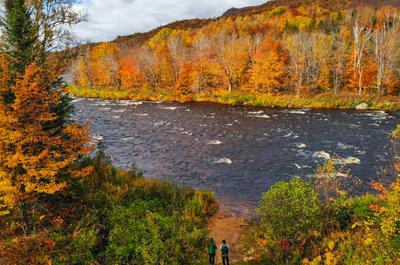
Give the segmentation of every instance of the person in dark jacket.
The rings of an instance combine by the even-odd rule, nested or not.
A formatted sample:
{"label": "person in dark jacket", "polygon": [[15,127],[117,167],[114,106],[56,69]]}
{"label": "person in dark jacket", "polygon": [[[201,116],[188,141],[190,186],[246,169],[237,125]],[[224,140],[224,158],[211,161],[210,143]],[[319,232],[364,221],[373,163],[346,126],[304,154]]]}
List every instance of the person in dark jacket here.
{"label": "person in dark jacket", "polygon": [[208,245],[208,249],[209,261],[210,265],[215,265],[215,260],[217,247],[215,242],[214,239],[211,239]]}
{"label": "person in dark jacket", "polygon": [[230,251],[228,244],[227,246],[226,240],[223,240],[222,242],[222,246],[221,244],[220,248],[222,259],[223,265],[229,265],[229,249]]}

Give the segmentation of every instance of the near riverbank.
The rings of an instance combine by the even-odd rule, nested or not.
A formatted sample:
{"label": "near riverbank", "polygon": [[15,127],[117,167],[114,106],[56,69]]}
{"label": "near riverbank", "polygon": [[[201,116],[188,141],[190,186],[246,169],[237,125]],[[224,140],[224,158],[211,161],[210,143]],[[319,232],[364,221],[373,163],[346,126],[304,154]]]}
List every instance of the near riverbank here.
{"label": "near riverbank", "polygon": [[297,108],[330,109],[354,109],[362,103],[366,103],[371,110],[400,110],[400,97],[396,96],[360,96],[357,94],[344,93],[335,95],[329,94],[320,94],[316,96],[277,95],[259,94],[252,94],[241,91],[235,91],[230,93],[227,91],[214,91],[206,93],[202,93],[191,96],[179,96],[169,91],[157,92],[148,89],[138,90],[126,90],[115,88],[92,88],[71,86],[67,88],[71,95],[78,97],[95,98],[127,100],[140,100],[153,101],[176,102],[208,102],[235,105],[242,105],[268,107]]}
{"label": "near riverbank", "polygon": [[210,237],[216,241],[218,246],[221,244],[222,240],[226,240],[231,248],[231,261],[235,263],[243,260],[244,256],[242,252],[243,245],[241,241],[246,233],[250,226],[245,219],[226,212],[219,210],[210,220],[208,226],[210,233]]}

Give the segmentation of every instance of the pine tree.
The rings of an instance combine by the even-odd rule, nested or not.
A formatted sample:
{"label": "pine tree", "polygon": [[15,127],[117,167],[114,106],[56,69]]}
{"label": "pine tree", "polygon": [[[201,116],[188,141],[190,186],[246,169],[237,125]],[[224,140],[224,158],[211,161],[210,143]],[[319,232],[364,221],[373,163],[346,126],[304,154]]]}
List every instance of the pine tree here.
{"label": "pine tree", "polygon": [[[10,85],[14,85],[17,79],[24,75],[26,67],[34,63],[39,67],[43,67],[59,71],[60,76],[62,70],[57,64],[49,65],[48,59],[50,51],[42,50],[46,47],[52,47],[50,43],[43,43],[43,41],[51,42],[51,39],[41,40],[37,37],[40,35],[38,23],[33,19],[33,9],[26,0],[5,0],[5,7],[6,13],[1,22],[1,26],[3,31],[4,41],[4,45],[2,45],[0,50],[9,62],[7,71],[10,76],[9,81]],[[49,129],[60,128],[64,127],[70,120],[70,116],[74,110],[69,97],[65,92],[59,99],[59,104],[54,106],[53,111],[58,118],[48,124]],[[57,89],[64,92],[65,85],[61,78],[54,78],[51,85],[52,89]],[[9,89],[0,94],[3,98],[3,102],[7,104],[12,103],[14,99],[14,95]]]}
{"label": "pine tree", "polygon": [[22,75],[25,71],[26,67],[34,61],[35,57],[35,50],[37,41],[37,35],[34,24],[31,17],[32,16],[31,12],[26,5],[24,0],[6,0],[6,14],[4,18],[1,22],[2,26],[5,45],[2,47],[2,51],[10,62],[10,69],[14,75]]}
{"label": "pine tree", "polygon": [[[10,75],[9,81],[11,85],[15,84],[16,77],[23,75],[27,66],[32,63],[34,59],[35,45],[37,41],[34,25],[31,18],[31,13],[25,5],[25,0],[5,0],[5,7],[6,13],[1,22],[4,40],[4,45],[1,46],[1,50],[2,54],[9,63],[7,71]],[[3,100],[6,104],[11,103],[14,99],[14,95],[10,90],[2,91]]]}

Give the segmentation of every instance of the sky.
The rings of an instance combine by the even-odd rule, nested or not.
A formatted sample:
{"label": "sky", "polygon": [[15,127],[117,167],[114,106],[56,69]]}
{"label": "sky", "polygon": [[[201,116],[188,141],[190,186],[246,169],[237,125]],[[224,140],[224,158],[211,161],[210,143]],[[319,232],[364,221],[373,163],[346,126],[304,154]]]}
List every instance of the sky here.
{"label": "sky", "polygon": [[168,24],[177,20],[196,18],[210,18],[222,15],[228,9],[232,7],[236,8],[262,4],[268,0],[83,0],[81,4],[76,5],[76,9],[89,15],[89,21],[78,25],[72,29],[78,39],[83,42],[89,41],[93,42],[113,40],[118,36],[128,35],[138,32],[145,32],[162,25]]}

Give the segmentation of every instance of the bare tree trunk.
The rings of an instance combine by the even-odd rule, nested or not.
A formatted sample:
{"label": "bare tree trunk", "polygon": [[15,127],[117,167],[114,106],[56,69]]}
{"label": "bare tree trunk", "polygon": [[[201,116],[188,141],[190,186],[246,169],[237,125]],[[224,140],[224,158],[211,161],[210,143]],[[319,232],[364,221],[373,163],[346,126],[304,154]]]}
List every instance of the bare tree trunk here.
{"label": "bare tree trunk", "polygon": [[[396,53],[399,47],[398,40],[398,19],[397,15],[393,14],[393,15],[388,14],[386,19],[382,28],[375,30],[374,38],[375,46],[375,61],[377,65],[377,91],[379,95],[385,94],[385,87],[390,81],[390,77],[395,67]],[[387,25],[391,24],[391,26]]]}
{"label": "bare tree trunk", "polygon": [[359,69],[358,78],[358,83],[359,91],[359,95],[362,95],[363,81],[362,83],[363,73],[363,68],[361,68]]}
{"label": "bare tree trunk", "polygon": [[354,75],[359,75],[357,76],[358,80],[358,91],[360,95],[362,94],[363,82],[362,77],[363,79],[363,74],[365,66],[364,64],[363,66],[363,60],[365,49],[368,43],[371,38],[372,32],[372,30],[368,28],[359,26],[358,22],[357,20],[353,28],[354,47],[353,56],[354,56],[353,61],[353,69]]}

